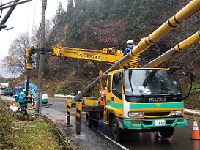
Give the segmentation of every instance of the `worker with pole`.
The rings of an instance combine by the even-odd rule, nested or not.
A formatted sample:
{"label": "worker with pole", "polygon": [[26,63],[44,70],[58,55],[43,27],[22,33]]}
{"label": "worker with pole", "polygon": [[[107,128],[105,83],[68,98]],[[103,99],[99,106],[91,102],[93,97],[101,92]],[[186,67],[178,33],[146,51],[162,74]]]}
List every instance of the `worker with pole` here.
{"label": "worker with pole", "polygon": [[[16,100],[19,102],[19,107],[18,108],[19,111],[21,109],[21,112],[22,114],[24,113],[25,114],[26,113],[26,109],[25,109],[25,100],[26,100],[26,94],[25,94],[26,89],[23,89],[23,91],[22,92],[18,94],[18,96],[16,97]],[[25,112],[24,112],[25,111]]]}

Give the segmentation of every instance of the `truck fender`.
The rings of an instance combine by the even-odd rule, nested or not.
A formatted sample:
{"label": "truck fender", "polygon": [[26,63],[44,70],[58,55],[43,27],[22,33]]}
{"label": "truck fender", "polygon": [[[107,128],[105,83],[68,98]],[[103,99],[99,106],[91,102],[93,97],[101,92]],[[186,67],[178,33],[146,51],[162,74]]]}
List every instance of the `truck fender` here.
{"label": "truck fender", "polygon": [[[108,117],[109,115],[109,114],[113,114],[115,118],[116,118],[118,122],[119,128],[124,129],[125,129],[124,122],[123,124],[123,119],[122,119],[118,117],[116,117],[116,115],[114,111],[112,110],[108,110]],[[109,117],[108,120],[110,119]]]}

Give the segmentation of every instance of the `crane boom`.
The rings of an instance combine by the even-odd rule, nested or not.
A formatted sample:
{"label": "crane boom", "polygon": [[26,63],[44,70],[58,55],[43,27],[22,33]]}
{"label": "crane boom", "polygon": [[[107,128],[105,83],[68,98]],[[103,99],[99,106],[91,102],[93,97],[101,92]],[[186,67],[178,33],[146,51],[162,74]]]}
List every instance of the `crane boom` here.
{"label": "crane boom", "polygon": [[154,32],[144,39],[141,40],[138,44],[138,45],[133,48],[132,51],[125,56],[109,69],[111,71],[118,69],[122,66],[123,66],[127,63],[134,57],[139,55],[140,54],[156,42],[160,39],[170,31],[172,30],[189,17],[200,9],[200,1],[198,0],[193,0],[175,15],[172,17],[156,30]]}
{"label": "crane boom", "polygon": [[191,45],[192,45],[197,42],[200,41],[200,31],[199,31],[180,43],[173,48],[172,48],[166,52],[162,54],[162,55],[155,59],[150,62],[144,66],[142,67],[147,68],[152,68],[156,66],[166,60],[172,56],[176,53],[182,51],[184,49],[185,49]]}
{"label": "crane boom", "polygon": [[[122,51],[123,50],[118,50],[115,48],[103,48],[103,50],[82,49],[78,48],[73,48],[57,46],[52,46],[51,49],[46,48],[46,49],[39,48],[35,48],[32,46],[30,46],[27,51],[26,53],[26,57],[28,58],[26,69],[31,70],[33,61],[32,60],[32,54],[36,53],[47,54],[53,56],[61,57],[65,59],[66,58],[74,58],[79,59],[92,60],[97,61],[106,62],[111,65],[115,64],[118,61],[123,58],[124,54]],[[132,62],[133,63],[137,66],[139,65],[138,61],[138,57],[133,57]]]}
{"label": "crane boom", "polygon": [[[107,73],[118,69],[126,64],[132,59],[135,57],[136,57],[160,39],[170,31],[177,27],[178,25],[191,16],[191,15],[200,10],[200,1],[198,0],[193,0],[188,4],[181,10],[175,15],[169,19],[161,26],[146,38],[141,40],[138,44],[138,45],[133,48],[129,53],[116,63],[113,66],[103,73],[103,74],[107,74]],[[79,100],[82,96],[82,94],[86,93],[95,87],[98,82],[100,78],[101,77],[97,77],[94,81],[83,90],[82,93],[77,94],[74,99],[77,100]]]}
{"label": "crane boom", "polygon": [[88,49],[72,48],[56,46],[52,46],[53,51],[56,56],[59,56],[63,58],[69,58],[67,57],[79,59],[93,60],[97,61],[106,62],[109,64],[113,64],[122,58],[124,55],[121,50],[116,50],[116,48],[105,48],[102,50],[94,50]]}
{"label": "crane boom", "polygon": [[[198,0],[193,0],[175,15],[168,20],[156,30],[151,34],[147,37],[142,39],[127,55],[123,57],[123,53],[118,51],[119,50],[112,50],[109,52],[110,49],[105,49],[101,52],[98,50],[92,50],[73,48],[69,48],[54,46],[50,49],[45,50],[43,49],[35,49],[34,47],[30,47],[27,51],[26,56],[29,58],[27,62],[27,69],[32,69],[32,62],[31,55],[36,52],[43,53],[47,53],[54,56],[59,56],[64,58],[69,57],[80,59],[87,59],[99,61],[107,61],[108,63],[115,64],[102,74],[104,75],[110,72],[119,69],[119,68],[124,66],[133,59],[133,62],[137,64],[138,62],[138,56],[144,51],[160,39],[170,31],[172,30],[189,17],[200,9],[200,1]],[[100,77],[97,77],[90,85],[85,88],[82,92],[75,96],[75,100],[79,100],[82,96],[82,94],[84,94],[93,89],[99,81]]]}

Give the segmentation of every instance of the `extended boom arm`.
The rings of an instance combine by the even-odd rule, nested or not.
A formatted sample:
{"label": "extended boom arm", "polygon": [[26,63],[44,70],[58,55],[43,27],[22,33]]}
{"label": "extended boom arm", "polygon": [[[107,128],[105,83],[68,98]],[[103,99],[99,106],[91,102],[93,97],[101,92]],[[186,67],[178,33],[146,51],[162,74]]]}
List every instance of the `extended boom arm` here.
{"label": "extended boom arm", "polygon": [[[45,54],[49,55],[54,56],[65,58],[71,58],[82,59],[99,61],[103,62],[107,62],[107,63],[112,65],[116,63],[118,61],[123,58],[124,54],[121,50],[116,50],[116,48],[105,48],[102,50],[94,50],[88,49],[72,48],[56,46],[52,46],[52,49],[47,49],[35,48],[32,46],[30,46],[27,51],[26,56],[28,59],[26,68],[29,70],[31,70],[33,61],[32,60],[32,54],[37,53]],[[133,57],[133,59],[131,61],[137,65],[139,64],[138,61],[138,57]]]}
{"label": "extended boom arm", "polygon": [[112,71],[118,69],[122,66],[123,66],[127,63],[132,59],[140,54],[156,42],[160,39],[170,31],[172,30],[189,17],[200,9],[200,0],[193,0],[175,15],[172,17],[165,23],[156,30],[154,32],[144,39],[141,40],[136,47],[134,47],[130,53],[129,53],[114,65],[111,67],[109,71]]}
{"label": "extended boom arm", "polygon": [[182,50],[187,48],[191,45],[192,45],[197,42],[200,41],[200,31],[198,32],[185,40],[177,45],[173,48],[172,48],[157,58],[153,60],[144,66],[142,67],[147,68],[152,68],[156,66],[166,60],[172,56],[176,53],[181,51]]}
{"label": "extended boom arm", "polygon": [[[133,48],[131,52],[130,52],[106,71],[102,74],[106,74],[111,71],[118,69],[123,66],[135,57],[139,56],[140,52],[141,53],[152,45],[160,39],[170,31],[172,30],[189,17],[200,9],[200,0],[193,0],[175,15],[172,17],[165,23],[156,30],[146,38],[141,40],[136,47]],[[86,93],[95,87],[98,82],[100,77],[97,77],[93,82],[82,91],[82,93],[77,94],[74,99],[77,100],[79,100],[82,96],[82,94]]]}

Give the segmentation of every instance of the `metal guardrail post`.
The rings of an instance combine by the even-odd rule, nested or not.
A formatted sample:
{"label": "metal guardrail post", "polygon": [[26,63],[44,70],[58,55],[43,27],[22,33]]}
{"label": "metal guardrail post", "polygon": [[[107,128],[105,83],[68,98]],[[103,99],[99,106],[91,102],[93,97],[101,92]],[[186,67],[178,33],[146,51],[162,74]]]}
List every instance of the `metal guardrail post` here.
{"label": "metal guardrail post", "polygon": [[70,123],[70,112],[71,104],[71,100],[67,100],[67,125],[71,124]]}
{"label": "metal guardrail post", "polygon": [[80,135],[81,129],[81,118],[82,104],[81,102],[76,102],[76,131],[77,135]]}

